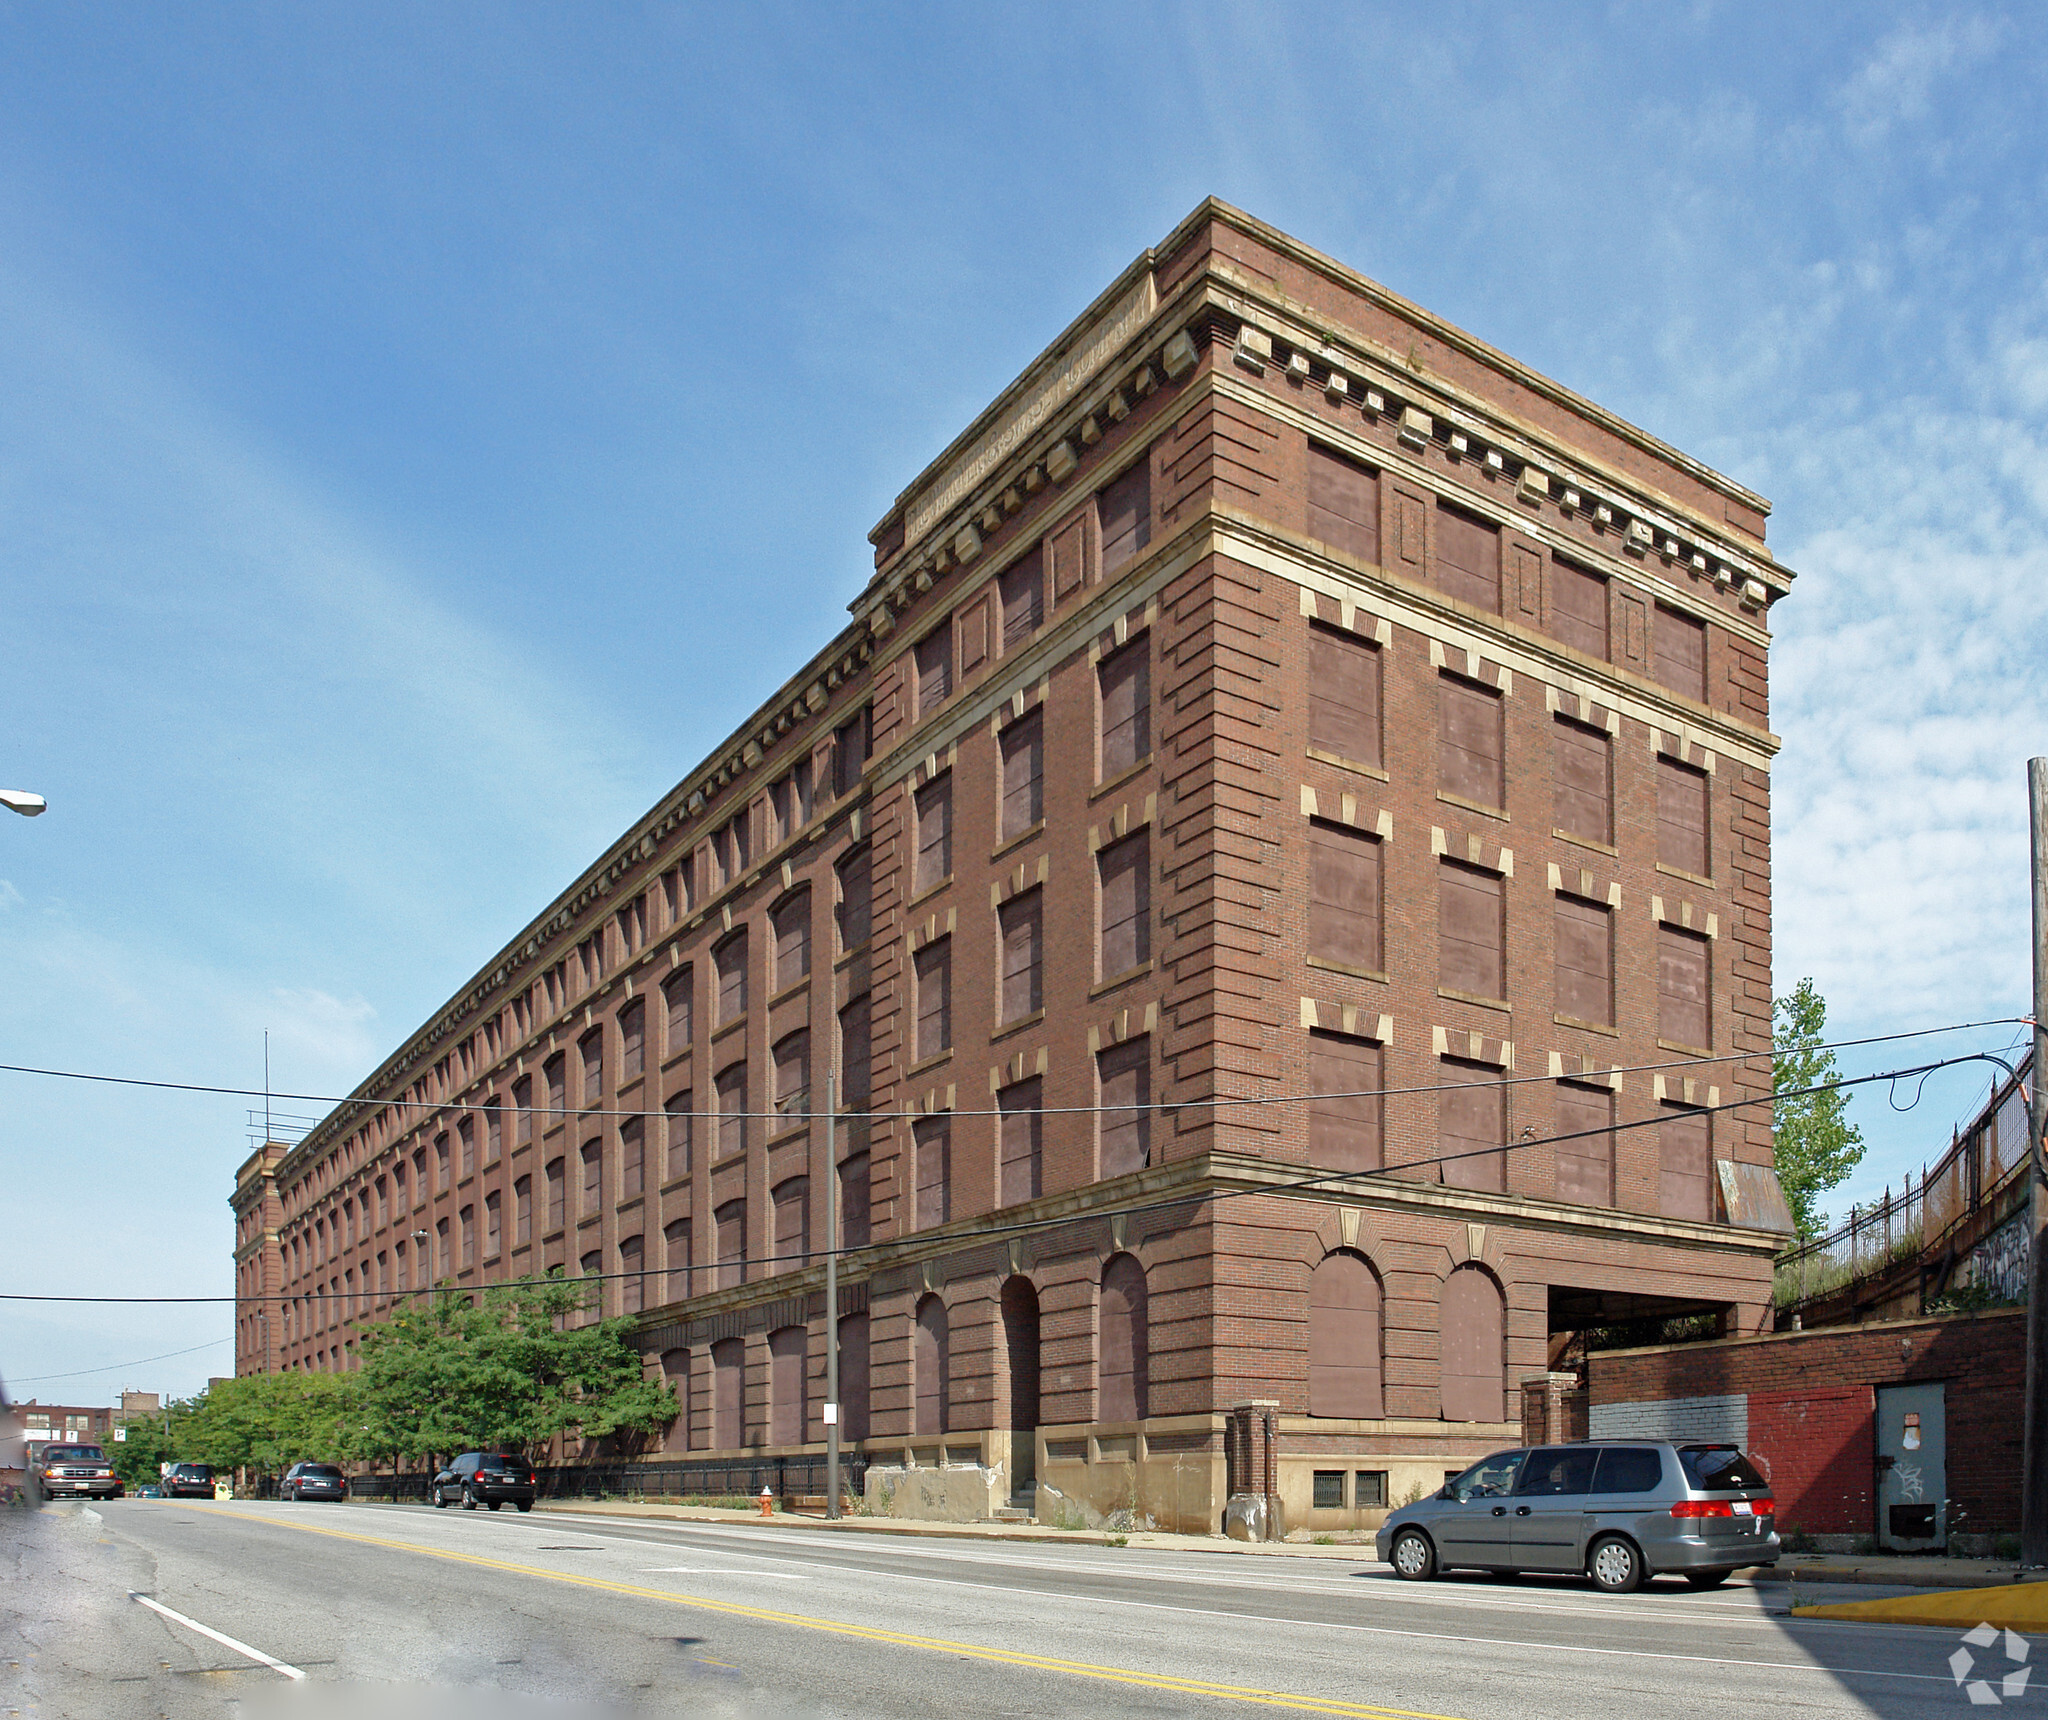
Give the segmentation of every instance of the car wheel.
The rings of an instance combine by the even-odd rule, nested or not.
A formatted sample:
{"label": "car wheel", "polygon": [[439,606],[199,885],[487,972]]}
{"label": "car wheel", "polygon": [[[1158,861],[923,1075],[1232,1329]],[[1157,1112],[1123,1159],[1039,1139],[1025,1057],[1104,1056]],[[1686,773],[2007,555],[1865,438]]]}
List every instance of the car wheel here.
{"label": "car wheel", "polygon": [[1641,1555],[1633,1543],[1619,1536],[1608,1536],[1596,1542],[1589,1553],[1588,1571],[1596,1585],[1605,1592],[1618,1594],[1633,1592],[1641,1586],[1645,1573]]}
{"label": "car wheel", "polygon": [[1429,1580],[1436,1574],[1437,1562],[1433,1546],[1426,1534],[1417,1529],[1404,1529],[1396,1537],[1390,1550],[1390,1561],[1397,1575],[1405,1580],[1418,1581]]}
{"label": "car wheel", "polygon": [[435,1509],[446,1509],[447,1501],[444,1491],[437,1486],[432,1489],[432,1502]]}
{"label": "car wheel", "polygon": [[1690,1586],[1697,1589],[1710,1589],[1725,1583],[1732,1574],[1730,1570],[1686,1571],[1685,1580]]}
{"label": "car wheel", "polygon": [[474,1511],[477,1506],[477,1499],[471,1487],[466,1483],[462,1491],[461,1504],[464,1511]]}
{"label": "car wheel", "polygon": [[533,1503],[529,1501],[518,1502],[517,1509],[522,1513],[529,1513],[533,1508]]}
{"label": "car wheel", "polygon": [[502,1501],[494,1500],[486,1500],[487,1509],[492,1512],[499,1510]]}

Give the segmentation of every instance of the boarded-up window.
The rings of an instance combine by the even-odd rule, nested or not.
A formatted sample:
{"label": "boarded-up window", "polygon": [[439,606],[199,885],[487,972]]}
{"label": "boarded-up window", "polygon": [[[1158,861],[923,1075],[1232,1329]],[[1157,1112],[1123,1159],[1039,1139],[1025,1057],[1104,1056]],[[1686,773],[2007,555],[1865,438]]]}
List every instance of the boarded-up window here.
{"label": "boarded-up window", "polygon": [[1000,741],[1001,777],[998,837],[1004,841],[1012,840],[1039,824],[1043,817],[1043,726],[1041,713],[1036,710],[1006,727]]}
{"label": "boarded-up window", "polygon": [[1558,830],[1603,845],[1613,844],[1612,744],[1608,733],[1559,716],[1553,725],[1554,822]]}
{"label": "boarded-up window", "polygon": [[844,1316],[839,1323],[839,1357],[840,1413],[843,1438],[853,1441],[865,1440],[869,1432],[869,1386],[870,1364],[869,1316],[865,1313]]}
{"label": "boarded-up window", "polygon": [[622,1082],[639,1078],[645,1072],[645,1003],[636,999],[619,1011],[621,1059],[620,1074]]}
{"label": "boarded-up window", "polygon": [[1660,1210],[1664,1216],[1707,1222],[1712,1219],[1710,1116],[1704,1111],[1666,1108],[1658,1127]]}
{"label": "boarded-up window", "polygon": [[621,1312],[628,1315],[640,1312],[646,1304],[643,1237],[635,1235],[621,1240],[618,1247],[621,1282]]}
{"label": "boarded-up window", "polygon": [[1033,889],[1003,904],[999,912],[1000,943],[999,1024],[1008,1025],[1036,1012],[1042,1007],[1042,889]]}
{"label": "boarded-up window", "polygon": [[1023,643],[1042,624],[1044,613],[1044,568],[1041,544],[1033,548],[1000,577],[999,590],[1002,615],[1002,645],[1006,652]]}
{"label": "boarded-up window", "polygon": [[562,1229],[565,1221],[565,1161],[559,1157],[550,1161],[545,1168],[546,1196],[546,1230],[551,1233]]}
{"label": "boarded-up window", "polygon": [[916,992],[916,1025],[915,1056],[920,1061],[939,1055],[951,1047],[950,976],[951,939],[943,937],[917,952],[914,961]]}
{"label": "boarded-up window", "polygon": [[727,1338],[712,1344],[712,1444],[715,1449],[736,1450],[744,1443],[744,1340],[737,1338]]}
{"label": "boarded-up window", "polygon": [[1659,605],[1654,609],[1651,676],[1663,686],[1701,703],[1706,701],[1706,632],[1705,623]]}
{"label": "boarded-up window", "polygon": [[779,1130],[806,1116],[810,1107],[809,1030],[797,1030],[777,1042],[773,1049],[774,1105],[778,1120],[775,1126]]}
{"label": "boarded-up window", "polygon": [[790,1325],[769,1333],[769,1444],[780,1446],[798,1445],[804,1441],[806,1413],[807,1327]]}
{"label": "boarded-up window", "polygon": [[1039,1300],[1035,1285],[1021,1274],[1014,1274],[1003,1282],[999,1295],[1004,1359],[1007,1365],[1009,1409],[1007,1425],[1013,1431],[1027,1432],[1036,1429],[1041,1416],[1041,1324]]}
{"label": "boarded-up window", "polygon": [[693,987],[693,968],[686,966],[669,977],[663,984],[664,1022],[664,1054],[673,1057],[691,1048],[694,1030]]}
{"label": "boarded-up window", "polygon": [[951,1161],[950,1118],[942,1115],[919,1120],[913,1127],[915,1166],[915,1215],[917,1228],[924,1229],[945,1225],[951,1218]]}
{"label": "boarded-up window", "polygon": [[841,1208],[841,1246],[847,1248],[865,1247],[871,1239],[870,1160],[868,1153],[863,1150],[848,1157],[838,1167]]}
{"label": "boarded-up window", "polygon": [[460,1211],[460,1229],[461,1265],[466,1270],[475,1264],[476,1239],[475,1208],[466,1204]]}
{"label": "boarded-up window", "polygon": [[579,1043],[581,1058],[581,1104],[588,1106],[601,1097],[604,1090],[604,1033],[601,1027],[586,1035]]}
{"label": "boarded-up window", "polygon": [[1099,909],[1098,978],[1106,980],[1135,968],[1150,960],[1149,933],[1149,843],[1147,833],[1139,832],[1103,849],[1098,856]]}
{"label": "boarded-up window", "polygon": [[1035,1078],[1004,1087],[997,1095],[999,1113],[1000,1205],[1008,1206],[1035,1199],[1042,1190],[1042,1081]]}
{"label": "boarded-up window", "polygon": [[935,887],[952,875],[952,775],[948,772],[923,787],[916,795],[917,847],[913,888],[918,895]]}
{"label": "boarded-up window", "polygon": [[838,1095],[838,1109],[845,1111],[862,1111],[868,1106],[871,1088],[872,1040],[870,998],[866,993],[850,1001],[839,1013],[841,1079]]}
{"label": "boarded-up window", "polygon": [[1604,661],[1610,655],[1607,579],[1559,558],[1552,561],[1552,631],[1564,644]]}
{"label": "boarded-up window", "polygon": [[1440,927],[1439,985],[1468,995],[1497,1000],[1504,999],[1505,947],[1504,879],[1495,874],[1443,861],[1439,873]]}
{"label": "boarded-up window", "polygon": [[1382,762],[1382,664],[1378,647],[1347,632],[1312,625],[1309,635],[1308,670],[1308,746],[1337,757],[1378,767]]}
{"label": "boarded-up window", "polygon": [[666,1274],[665,1298],[671,1301],[685,1299],[694,1293],[691,1222],[687,1219],[677,1219],[664,1228],[664,1266]]}
{"label": "boarded-up window", "polygon": [[744,928],[735,932],[717,947],[714,957],[717,978],[718,1024],[722,1026],[743,1016],[748,1009],[747,963],[747,936]]}
{"label": "boarded-up window", "polygon": [[592,1141],[585,1144],[581,1151],[582,1179],[580,1214],[587,1217],[599,1211],[602,1200],[603,1162],[603,1150],[601,1141]]}
{"label": "boarded-up window", "polygon": [[1309,1108],[1309,1163],[1320,1168],[1350,1171],[1373,1171],[1383,1167],[1382,1101],[1379,1096],[1384,1087],[1383,1048],[1366,1041],[1314,1031],[1309,1044],[1310,1086],[1315,1096]]}
{"label": "boarded-up window", "polygon": [[984,596],[962,607],[957,618],[959,671],[963,680],[986,662],[990,649],[990,607],[988,598]]}
{"label": "boarded-up window", "polygon": [[567,1085],[566,1058],[564,1054],[558,1053],[544,1063],[543,1070],[547,1093],[548,1107],[553,1121],[559,1121],[566,1111],[567,1102],[566,1095]]}
{"label": "boarded-up window", "polygon": [[1439,1094],[1438,1156],[1443,1183],[1453,1186],[1490,1191],[1505,1191],[1505,1091],[1498,1071],[1482,1066],[1444,1058],[1436,1067],[1443,1086]]}
{"label": "boarded-up window", "polygon": [[864,845],[846,856],[837,864],[838,898],[836,909],[841,953],[851,952],[865,945],[869,940],[871,913],[870,850]]}
{"label": "boarded-up window", "polygon": [[644,1193],[645,1171],[645,1139],[643,1122],[638,1116],[622,1120],[619,1130],[620,1150],[620,1199],[630,1199]]}
{"label": "boarded-up window", "polygon": [[1560,1082],[1556,1090],[1555,1192],[1558,1200],[1589,1206],[1612,1206],[1615,1162],[1614,1099],[1607,1090]]}
{"label": "boarded-up window", "polygon": [[1659,1038],[1687,1048],[1711,1050],[1710,1005],[1710,944],[1705,937],[1674,926],[1658,927]]}
{"label": "boarded-up window", "polygon": [[533,1220],[533,1187],[531,1175],[517,1178],[514,1187],[515,1219],[514,1241],[516,1245],[523,1246],[531,1243]]}
{"label": "boarded-up window", "polygon": [[1141,634],[1098,664],[1100,714],[1100,776],[1104,781],[1128,769],[1150,751],[1149,698],[1149,634]]}
{"label": "boarded-up window", "polygon": [[[485,1230],[484,1245],[486,1259],[494,1258],[501,1253],[503,1238],[502,1197],[498,1191],[492,1191],[485,1196]],[[379,1255],[380,1273],[383,1256]]]}
{"label": "boarded-up window", "polygon": [[944,1302],[934,1293],[928,1293],[917,1304],[912,1334],[912,1368],[914,1384],[914,1434],[919,1436],[944,1434],[947,1430],[948,1380],[950,1357],[949,1323]]}
{"label": "boarded-up window", "polygon": [[1137,1259],[1129,1254],[1116,1254],[1106,1263],[1102,1277],[1099,1310],[1098,1420],[1111,1423],[1144,1420],[1148,1414],[1149,1335],[1148,1296],[1145,1273]]}
{"label": "boarded-up window", "polygon": [[1379,1280],[1364,1257],[1346,1249],[1327,1254],[1311,1274],[1308,1343],[1308,1413],[1314,1417],[1377,1418],[1384,1414],[1382,1301]]}
{"label": "boarded-up window", "polygon": [[1307,449],[1307,534],[1356,559],[1376,565],[1380,562],[1379,529],[1379,480],[1377,472],[1312,442]]}
{"label": "boarded-up window", "polygon": [[1098,1059],[1099,1176],[1109,1178],[1144,1168],[1149,1162],[1150,1108],[1150,1038],[1141,1036],[1100,1053]]}
{"label": "boarded-up window", "polygon": [[1379,973],[1384,967],[1382,936],[1381,854],[1378,839],[1350,829],[1318,822],[1310,826],[1310,880],[1308,922],[1308,954],[1312,959]]}
{"label": "boarded-up window", "polygon": [[714,1214],[717,1273],[717,1288],[735,1287],[744,1282],[746,1274],[746,1203],[743,1197],[720,1204]]}
{"label": "boarded-up window", "polygon": [[1505,1332],[1504,1301],[1498,1284],[1484,1269],[1467,1264],[1453,1270],[1444,1282],[1440,1319],[1442,1420],[1464,1422],[1500,1422],[1505,1416]]}
{"label": "boarded-up window", "polygon": [[1438,790],[1485,807],[1504,807],[1504,700],[1494,691],[1453,677],[1439,676]]}
{"label": "boarded-up window", "polygon": [[794,1270],[807,1262],[809,1238],[809,1189],[807,1176],[795,1176],[784,1180],[771,1191],[771,1207],[774,1236],[775,1270],[779,1272]]}
{"label": "boarded-up window", "polygon": [[869,710],[864,706],[855,716],[835,729],[832,753],[833,786],[836,795],[843,796],[851,793],[857,787],[869,754],[871,725]]}
{"label": "boarded-up window", "polygon": [[694,1090],[686,1090],[673,1096],[665,1102],[665,1180],[671,1182],[691,1174],[694,1133]]}
{"label": "boarded-up window", "polygon": [[922,718],[937,710],[950,694],[953,686],[953,648],[951,618],[920,642],[915,649],[917,715]]}
{"label": "boarded-up window", "polygon": [[1150,542],[1149,457],[1140,457],[1137,462],[1102,490],[1098,499],[1102,575],[1107,578],[1131,560]]}
{"label": "boarded-up window", "polygon": [[1711,876],[1711,857],[1708,832],[1709,780],[1705,772],[1661,755],[1656,762],[1658,802],[1657,815],[1657,858],[1660,863],[1703,878]]}
{"label": "boarded-up window", "polygon": [[1614,1026],[1614,960],[1612,914],[1608,906],[1561,894],[1555,897],[1555,1013],[1577,1021],[1605,1027]]}
{"label": "boarded-up window", "polygon": [[1498,614],[1501,600],[1501,554],[1499,529],[1443,502],[1438,504],[1436,519],[1438,584],[1448,597]]}
{"label": "boarded-up window", "polygon": [[747,1072],[745,1062],[733,1064],[716,1077],[716,1089],[718,1112],[718,1150],[720,1161],[727,1160],[745,1150],[748,1136],[747,1099]]}
{"label": "boarded-up window", "polygon": [[777,906],[771,916],[775,966],[774,989],[778,993],[808,977],[810,969],[810,892],[801,888]]}

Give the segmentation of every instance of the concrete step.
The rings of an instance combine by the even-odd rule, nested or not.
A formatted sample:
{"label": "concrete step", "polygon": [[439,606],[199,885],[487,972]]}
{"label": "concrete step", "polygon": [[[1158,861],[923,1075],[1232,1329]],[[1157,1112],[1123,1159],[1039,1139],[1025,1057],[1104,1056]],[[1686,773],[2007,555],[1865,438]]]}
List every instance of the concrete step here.
{"label": "concrete step", "polygon": [[998,1508],[993,1514],[993,1520],[1000,1522],[1027,1522],[1032,1520],[1032,1512],[1025,1507],[1013,1505],[1008,1507]]}

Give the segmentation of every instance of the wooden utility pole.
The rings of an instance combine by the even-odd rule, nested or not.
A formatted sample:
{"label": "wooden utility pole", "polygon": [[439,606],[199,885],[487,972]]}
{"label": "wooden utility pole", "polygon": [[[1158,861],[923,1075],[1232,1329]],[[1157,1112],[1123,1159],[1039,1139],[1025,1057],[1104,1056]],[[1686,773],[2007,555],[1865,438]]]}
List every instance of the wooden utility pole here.
{"label": "wooden utility pole", "polygon": [[2032,1008],[2034,1023],[2029,1111],[2030,1211],[2032,1234],[2028,1288],[2026,1392],[2022,1484],[2022,1564],[2032,1568],[2048,1567],[2048,1161],[2044,1161],[2044,1130],[2048,1130],[2048,758],[2036,757],[2027,762],[2031,860]]}

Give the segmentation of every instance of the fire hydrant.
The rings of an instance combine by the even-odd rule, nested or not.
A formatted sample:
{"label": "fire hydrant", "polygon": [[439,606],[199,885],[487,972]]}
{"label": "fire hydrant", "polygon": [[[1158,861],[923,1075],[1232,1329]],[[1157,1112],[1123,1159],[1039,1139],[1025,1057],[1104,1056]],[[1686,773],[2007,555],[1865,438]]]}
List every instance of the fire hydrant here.
{"label": "fire hydrant", "polygon": [[774,1508],[774,1502],[772,1494],[768,1486],[764,1484],[759,1497],[760,1512],[763,1517],[772,1517]]}

